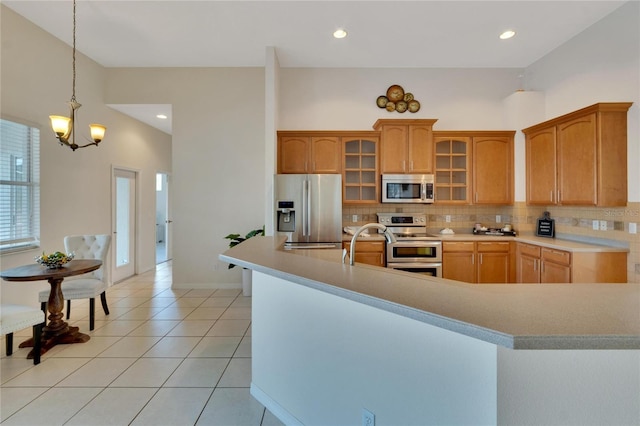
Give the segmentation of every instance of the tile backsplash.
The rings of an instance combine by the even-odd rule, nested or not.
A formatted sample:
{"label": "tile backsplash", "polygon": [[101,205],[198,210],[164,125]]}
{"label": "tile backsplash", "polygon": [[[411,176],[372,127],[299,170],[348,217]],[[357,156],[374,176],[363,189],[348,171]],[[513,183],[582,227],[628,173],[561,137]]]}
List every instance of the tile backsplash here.
{"label": "tile backsplash", "polygon": [[[452,206],[401,204],[394,205],[382,204],[362,206],[350,205],[343,206],[343,226],[357,226],[377,221],[377,212],[426,213],[428,220],[428,228],[439,229],[447,227],[470,233],[476,221],[488,227],[502,226],[506,223],[512,224],[513,228],[520,233],[535,233],[536,220],[543,216],[543,211],[549,211],[551,219],[555,219],[556,236],[628,247],[630,251],[627,260],[627,282],[640,283],[640,233],[630,234],[629,228],[640,224],[640,202],[628,203],[627,207],[611,208],[546,206],[548,207],[527,206],[525,202],[518,202],[511,206]],[[496,215],[500,215],[501,223],[496,223]],[[594,230],[594,221],[597,221],[598,230]],[[600,230],[601,226],[607,230]],[[448,215],[450,222],[446,221]]]}

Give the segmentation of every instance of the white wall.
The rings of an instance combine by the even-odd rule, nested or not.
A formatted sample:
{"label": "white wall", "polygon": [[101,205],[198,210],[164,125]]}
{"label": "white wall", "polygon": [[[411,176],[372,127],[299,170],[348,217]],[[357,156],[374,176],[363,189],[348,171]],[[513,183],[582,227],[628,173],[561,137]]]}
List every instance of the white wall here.
{"label": "white wall", "polygon": [[[107,107],[104,97],[105,70],[81,54],[77,55],[77,78],[76,97],[83,105],[78,114],[76,130],[78,137],[88,136],[88,122],[99,122],[107,126],[106,137],[99,147],[90,147],[73,152],[68,148],[60,146],[51,131],[48,116],[52,114],[68,115],[68,101],[71,96],[71,48],[5,7],[1,5],[1,111],[4,118],[27,121],[39,127],[41,132],[41,249],[1,256],[2,270],[33,262],[33,258],[44,250],[48,252],[63,249],[64,235],[91,233],[111,233],[111,167],[118,166],[140,170],[140,180],[138,270],[144,271],[155,267],[155,171],[171,171],[171,137]],[[49,285],[45,283],[1,283],[3,301],[37,305],[37,292]]]}
{"label": "white wall", "polygon": [[257,68],[178,68],[156,69],[133,68],[129,69],[109,69],[106,95],[108,103],[155,103],[172,104],[173,123],[172,179],[173,263],[173,286],[191,288],[240,282],[240,267],[229,271],[226,263],[219,262],[218,254],[226,250],[229,242],[223,237],[231,233],[243,234],[264,225],[265,187],[265,89],[264,70]]}
{"label": "white wall", "polygon": [[640,350],[512,350],[498,346],[498,422],[503,425],[638,425],[640,421]]}
{"label": "white wall", "polygon": [[[382,118],[406,119],[411,118],[437,118],[434,130],[495,130],[506,129],[503,118],[502,100],[514,92],[520,83],[518,76],[522,71],[517,69],[353,69],[299,69],[283,68],[280,73],[280,94],[279,129],[342,130],[370,130],[377,119]],[[378,96],[386,93],[387,88],[393,84],[400,84],[407,92],[411,92],[421,104],[421,109],[416,113],[397,113],[378,108],[375,102]]]}
{"label": "white wall", "polygon": [[628,162],[629,202],[640,201],[640,120],[640,2],[630,1],[606,17],[527,68],[525,80],[526,89],[545,91],[545,114],[549,119],[598,102],[635,102],[628,114]]}

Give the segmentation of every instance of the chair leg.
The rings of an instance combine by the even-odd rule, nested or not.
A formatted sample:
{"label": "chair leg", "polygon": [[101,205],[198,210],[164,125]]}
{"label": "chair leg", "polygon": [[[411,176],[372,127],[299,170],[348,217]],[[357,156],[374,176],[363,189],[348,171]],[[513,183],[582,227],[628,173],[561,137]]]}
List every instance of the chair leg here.
{"label": "chair leg", "polygon": [[33,340],[34,344],[33,349],[33,361],[34,365],[40,364],[41,358],[41,345],[42,329],[44,325],[44,322],[33,326]]}
{"label": "chair leg", "polygon": [[71,301],[69,298],[67,301],[67,306],[66,319],[69,320],[70,318],[71,305]]}
{"label": "chair leg", "polygon": [[95,324],[95,298],[91,298],[89,299],[90,305],[90,331],[94,330]]}
{"label": "chair leg", "polygon": [[7,356],[11,356],[13,352],[13,333],[8,333],[5,338],[6,342],[6,354]]}
{"label": "chair leg", "polygon": [[100,296],[103,309],[105,313],[105,315],[109,315],[109,310],[107,304],[106,296],[106,292],[102,292]]}

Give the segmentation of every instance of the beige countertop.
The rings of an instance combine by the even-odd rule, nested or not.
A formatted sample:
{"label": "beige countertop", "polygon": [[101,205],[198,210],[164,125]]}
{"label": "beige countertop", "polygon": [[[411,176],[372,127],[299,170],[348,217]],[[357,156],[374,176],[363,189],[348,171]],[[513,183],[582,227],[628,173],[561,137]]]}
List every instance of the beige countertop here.
{"label": "beige countertop", "polygon": [[242,243],[220,255],[221,260],[235,264],[296,283],[482,340],[512,349],[640,349],[640,285],[636,284],[470,284],[359,264],[353,266],[341,264],[341,250],[282,250],[283,237],[256,237]]}
{"label": "beige countertop", "polygon": [[[581,242],[559,238],[552,238],[538,237],[532,234],[520,234],[516,236],[495,236],[477,235],[470,233],[457,233],[453,235],[437,235],[433,240],[450,241],[513,241],[532,244],[553,249],[563,250],[571,252],[629,252],[629,248],[611,246],[600,244]],[[380,234],[371,234],[367,237],[359,237],[357,241],[384,241],[384,237]],[[342,241],[351,241],[352,236],[347,234],[343,234]]]}

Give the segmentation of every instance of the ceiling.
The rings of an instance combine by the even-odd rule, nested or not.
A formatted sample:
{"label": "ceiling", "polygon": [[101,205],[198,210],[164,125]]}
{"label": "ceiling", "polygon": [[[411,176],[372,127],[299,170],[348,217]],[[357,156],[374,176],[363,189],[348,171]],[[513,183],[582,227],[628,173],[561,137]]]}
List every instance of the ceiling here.
{"label": "ceiling", "polygon": [[[261,67],[265,65],[265,46],[274,46],[281,67],[429,68],[458,67],[525,68],[625,3],[617,0],[526,1],[522,0],[500,1],[393,1],[316,1],[304,0],[274,1],[216,0],[184,1],[156,0],[131,1],[115,0],[77,0],[77,49],[105,67]],[[2,3],[69,45],[72,41],[72,1],[3,0]],[[138,105],[133,113],[150,115],[153,123],[157,112]],[[516,30],[516,37],[501,41],[497,36],[506,29]],[[348,36],[340,40],[332,38],[333,31],[340,27],[346,29]],[[127,105],[118,105],[116,109],[126,113]],[[163,126],[171,134],[169,118]]]}

